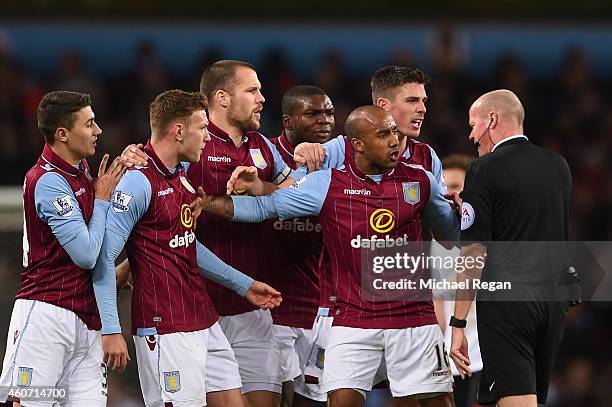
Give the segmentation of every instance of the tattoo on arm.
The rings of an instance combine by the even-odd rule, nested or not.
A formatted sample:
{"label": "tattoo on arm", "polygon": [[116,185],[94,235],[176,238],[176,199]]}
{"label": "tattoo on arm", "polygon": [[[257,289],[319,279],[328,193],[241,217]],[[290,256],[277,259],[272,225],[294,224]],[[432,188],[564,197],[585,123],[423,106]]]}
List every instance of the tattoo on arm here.
{"label": "tattoo on arm", "polygon": [[232,199],[228,196],[206,196],[204,206],[204,211],[208,213],[230,220],[232,219],[234,212],[234,208]]}

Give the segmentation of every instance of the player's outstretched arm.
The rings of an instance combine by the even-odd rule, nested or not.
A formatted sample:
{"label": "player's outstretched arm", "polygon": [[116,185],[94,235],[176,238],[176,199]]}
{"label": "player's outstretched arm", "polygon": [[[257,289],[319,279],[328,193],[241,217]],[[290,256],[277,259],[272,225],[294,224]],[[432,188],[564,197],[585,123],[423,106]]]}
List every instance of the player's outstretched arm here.
{"label": "player's outstretched arm", "polygon": [[294,151],[294,160],[297,165],[305,165],[309,173],[320,170],[335,168],[339,168],[343,165],[345,156],[345,145],[344,136],[339,136],[323,144],[313,143],[302,143],[297,146]]}
{"label": "player's outstretched arm", "polygon": [[202,275],[207,278],[218,283],[244,297],[251,286],[254,280],[250,277],[242,273],[224,262],[220,259],[212,252],[198,241],[196,242],[197,252],[197,260],[198,266]]}
{"label": "player's outstretched arm", "polygon": [[198,265],[203,276],[216,282],[235,292],[239,295],[245,297],[248,301],[262,309],[270,309],[279,305],[282,300],[280,293],[266,284],[256,281],[227,264],[220,259],[212,252],[199,242],[197,242],[197,255]]}

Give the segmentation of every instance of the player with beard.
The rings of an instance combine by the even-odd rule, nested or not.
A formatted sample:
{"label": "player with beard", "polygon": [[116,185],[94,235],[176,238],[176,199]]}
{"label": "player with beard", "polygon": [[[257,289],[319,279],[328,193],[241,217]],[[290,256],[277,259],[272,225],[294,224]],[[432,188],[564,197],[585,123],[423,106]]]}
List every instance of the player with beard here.
{"label": "player with beard", "polygon": [[[260,178],[274,185],[289,185],[294,182],[290,175],[292,170],[286,165],[274,144],[257,131],[260,126],[260,115],[265,101],[255,68],[246,62],[229,60],[223,60],[213,64],[206,69],[201,78],[200,90],[209,100],[209,132],[212,140],[203,148],[200,162],[191,166],[188,173],[190,180],[197,186],[202,186],[208,196],[225,195],[228,181],[233,171],[239,166],[254,166]],[[270,312],[257,309],[230,291],[213,283],[208,287],[211,298],[221,317],[220,324],[227,337],[238,360],[242,382],[242,392],[248,405],[260,407],[279,405],[282,380],[279,349],[274,337]],[[196,232],[199,240],[224,261],[258,280],[268,280],[267,270],[261,264],[263,242],[268,238],[265,225],[233,223],[207,214],[200,217]]]}
{"label": "player with beard", "polygon": [[434,314],[430,291],[424,290],[415,297],[406,297],[407,291],[372,293],[371,289],[376,280],[368,266],[373,246],[404,250],[414,246],[419,251],[424,218],[448,240],[456,241],[459,233],[458,221],[433,176],[419,166],[398,161],[400,151],[396,126],[390,114],[375,105],[356,108],[347,118],[346,131],[354,154],[347,158],[345,168],[313,172],[292,186],[262,197],[218,197],[209,202],[207,210],[234,221],[255,222],[277,217],[284,219],[299,216],[319,216],[322,227],[324,246],[321,277],[331,280],[320,285],[333,285],[335,292],[334,322],[328,344],[322,387],[328,394],[329,406],[359,406],[363,404],[362,392],[371,390],[378,369],[383,360],[388,369],[391,390],[398,406],[413,405],[416,397],[423,406],[452,406],[450,371],[447,358],[443,354],[443,339]]}
{"label": "player with beard", "polygon": [[[281,353],[281,365],[283,373],[283,387],[282,406],[305,407],[323,405],[327,399],[319,384],[305,382],[304,373],[310,354],[319,352],[313,344],[315,339],[313,325],[319,303],[319,287],[318,262],[322,248],[321,226],[317,217],[305,217],[284,221],[278,220],[268,226],[272,232],[271,239],[265,239],[264,268],[274,271],[270,276],[270,284],[283,293],[283,306],[272,310],[274,331]],[[293,149],[302,142],[323,143],[331,138],[335,128],[334,107],[329,97],[322,89],[313,86],[301,85],[292,88],[285,92],[281,101],[283,117],[283,130],[280,136],[271,140],[275,144],[284,160],[294,169],[296,165],[293,159]]]}

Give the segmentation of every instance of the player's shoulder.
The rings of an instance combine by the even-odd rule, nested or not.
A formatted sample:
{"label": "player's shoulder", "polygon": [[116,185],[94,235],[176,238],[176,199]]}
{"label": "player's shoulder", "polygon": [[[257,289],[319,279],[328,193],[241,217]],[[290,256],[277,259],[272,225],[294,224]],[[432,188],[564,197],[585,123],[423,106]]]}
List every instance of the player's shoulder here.
{"label": "player's shoulder", "polygon": [[245,134],[249,141],[250,141],[271,142],[272,141],[263,134],[257,131],[247,131]]}
{"label": "player's shoulder", "polygon": [[37,168],[32,168],[28,173],[26,177],[26,188],[34,186],[37,191],[44,190],[54,190],[58,189],[65,190],[70,190],[69,184],[65,176],[61,172],[56,170],[54,167],[47,164],[44,169],[40,166]]}
{"label": "player's shoulder", "polygon": [[49,164],[42,163],[39,161],[26,172],[25,179],[25,185],[27,186],[35,183],[39,180],[41,176],[53,170],[53,167]]}
{"label": "player's shoulder", "polygon": [[269,138],[269,141],[273,144],[278,147],[279,145],[279,137],[272,137],[274,138]]}
{"label": "player's shoulder", "polygon": [[425,153],[431,156],[431,159],[435,159],[433,158],[438,156],[437,155],[434,149],[430,144],[413,139],[409,139],[409,141],[411,141],[413,145],[415,150],[420,150]]}
{"label": "player's shoulder", "polygon": [[149,174],[151,170],[151,166],[134,166],[136,167],[129,168],[122,177],[117,186],[117,188],[130,189],[128,190],[138,191],[148,187],[150,188],[151,182],[149,178]]}
{"label": "player's shoulder", "polygon": [[398,175],[406,173],[409,174],[424,174],[429,171],[421,164],[410,162],[403,161],[399,160],[397,163],[397,166],[395,170]]}

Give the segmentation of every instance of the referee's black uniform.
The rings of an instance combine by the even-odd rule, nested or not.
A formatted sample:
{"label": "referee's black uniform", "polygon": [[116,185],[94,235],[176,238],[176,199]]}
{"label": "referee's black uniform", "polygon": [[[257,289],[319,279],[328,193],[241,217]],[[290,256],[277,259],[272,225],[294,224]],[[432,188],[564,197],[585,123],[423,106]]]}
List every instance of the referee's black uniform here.
{"label": "referee's black uniform", "polygon": [[556,353],[564,333],[566,302],[562,302],[558,285],[568,265],[562,242],[568,239],[568,212],[571,187],[571,174],[566,161],[557,153],[532,145],[525,136],[515,136],[498,143],[492,152],[474,161],[467,172],[463,197],[461,242],[483,242],[487,247],[487,256],[481,281],[506,281],[512,283],[512,290],[485,291],[481,289],[477,293],[477,317],[480,348],[484,365],[478,399],[481,404],[493,403],[501,397],[513,395],[537,394],[538,403],[545,403],[550,376]]}

